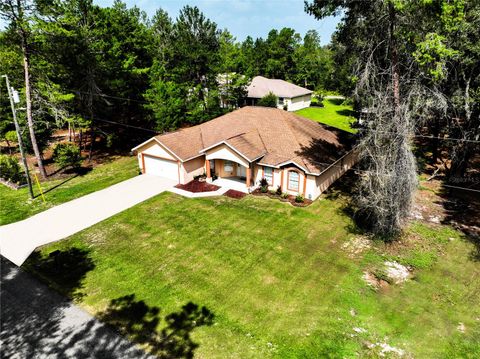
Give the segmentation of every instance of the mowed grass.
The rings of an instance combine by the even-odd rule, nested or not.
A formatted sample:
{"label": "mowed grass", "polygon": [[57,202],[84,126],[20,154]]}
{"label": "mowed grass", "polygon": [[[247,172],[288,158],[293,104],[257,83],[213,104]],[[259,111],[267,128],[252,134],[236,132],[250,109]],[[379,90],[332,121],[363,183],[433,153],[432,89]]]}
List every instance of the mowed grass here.
{"label": "mowed grass", "polygon": [[84,175],[77,175],[73,174],[69,177],[64,179],[47,181],[40,184],[44,192],[45,204],[42,199],[36,183],[34,182],[34,191],[37,196],[34,200],[30,199],[28,188],[25,187],[16,191],[0,184],[0,225],[2,225],[22,220],[51,207],[93,192],[104,188],[132,177],[138,174],[138,165],[135,157],[123,157],[117,158],[113,157],[111,162],[100,165]]}
{"label": "mowed grass", "polygon": [[348,132],[355,133],[357,130],[351,127],[355,120],[352,106],[348,105],[344,105],[342,99],[324,99],[323,101],[324,107],[311,107],[299,110],[294,113],[310,119]]}
{"label": "mowed grass", "polygon": [[[472,256],[474,246],[462,238],[461,234],[445,226],[430,227],[419,223],[411,224],[406,236],[414,243],[398,251],[391,251],[383,243],[376,243],[366,252],[352,256],[342,246],[357,236],[354,223],[342,212],[342,200],[321,199],[307,208],[299,208],[264,197],[248,196],[240,201],[224,197],[188,199],[169,193],[164,193],[64,240],[42,248],[36,259],[26,263],[26,267],[34,273],[42,264],[42,259],[57,249],[62,253],[74,249],[82,251],[96,267],[85,270],[73,292],[60,282],[61,274],[47,274],[42,277],[60,291],[71,295],[82,306],[92,313],[99,313],[105,310],[112,299],[134,294],[136,301],[143,301],[149,307],[160,307],[162,316],[179,311],[188,301],[205,307],[215,314],[214,325],[195,328],[191,337],[199,346],[195,352],[197,358],[264,358],[377,357],[381,347],[376,346],[369,348],[366,344],[387,343],[417,358],[480,357],[480,306],[478,300],[480,293],[480,262]],[[368,287],[362,279],[363,271],[377,266],[385,260],[394,260],[415,266],[414,278],[406,283],[378,292]],[[460,322],[466,326],[465,334],[456,329]],[[160,331],[166,324],[163,320],[156,329]],[[363,333],[357,333],[353,328],[362,328]]]}

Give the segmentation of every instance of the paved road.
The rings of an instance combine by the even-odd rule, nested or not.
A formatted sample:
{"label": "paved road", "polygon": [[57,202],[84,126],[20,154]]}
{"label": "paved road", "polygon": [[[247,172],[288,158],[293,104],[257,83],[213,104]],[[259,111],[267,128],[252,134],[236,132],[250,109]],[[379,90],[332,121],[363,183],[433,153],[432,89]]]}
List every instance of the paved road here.
{"label": "paved road", "polygon": [[20,266],[37,247],[42,245],[60,240],[133,206],[170,188],[176,183],[171,180],[155,176],[141,175],[122,182],[107,188],[51,208],[27,219],[0,227],[0,254],[15,264]]}
{"label": "paved road", "polygon": [[39,282],[29,274],[24,272],[0,256],[1,273],[0,282],[0,300],[1,304],[0,319],[0,358],[47,358],[51,359],[60,358],[64,359],[69,358],[81,359],[88,358],[152,358],[128,340],[115,332],[66,299]]}

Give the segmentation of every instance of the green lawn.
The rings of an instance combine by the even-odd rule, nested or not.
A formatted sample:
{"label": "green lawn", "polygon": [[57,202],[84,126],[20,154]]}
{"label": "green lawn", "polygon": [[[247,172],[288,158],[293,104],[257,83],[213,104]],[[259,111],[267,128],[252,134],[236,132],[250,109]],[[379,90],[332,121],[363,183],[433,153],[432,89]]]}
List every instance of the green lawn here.
{"label": "green lawn", "polygon": [[[73,173],[70,177],[60,180],[45,181],[41,185],[44,192],[45,190],[45,204],[40,196],[31,201],[29,195],[28,188],[23,188],[17,191],[11,189],[3,185],[0,185],[0,225],[6,224],[24,219],[53,206],[104,188],[132,177],[138,174],[138,166],[135,157],[120,157],[111,162],[100,165],[84,175],[75,176]],[[35,195],[39,193],[38,188],[34,182]]]}
{"label": "green lawn", "polygon": [[357,131],[350,126],[355,122],[354,113],[351,105],[342,105],[343,99],[323,99],[324,107],[310,107],[296,111],[296,114],[333,127],[346,131],[354,133]]}
{"label": "green lawn", "polygon": [[[341,246],[357,236],[353,223],[343,212],[341,199],[320,199],[308,208],[296,208],[271,198],[250,196],[238,201],[224,197],[188,199],[169,193],[163,193],[73,236],[66,240],[41,248],[25,266],[85,308],[117,326],[126,327],[133,338],[164,354],[177,345],[189,345],[188,332],[198,347],[194,352],[198,358],[264,358],[377,357],[380,348],[368,348],[367,343],[387,343],[417,358],[480,357],[480,280],[480,262],[472,256],[473,245],[462,238],[461,234],[445,226],[430,227],[416,222],[410,226],[403,244],[397,252],[378,242],[365,252],[352,256]],[[367,287],[362,278],[364,270],[374,268],[387,259],[416,266],[414,279],[379,292]],[[149,337],[149,328],[156,327],[159,334],[166,324],[164,317],[171,313],[169,324],[160,338],[168,337],[168,341]],[[194,307],[181,308],[188,302],[206,308],[202,314]],[[456,329],[460,322],[465,324],[465,334]],[[206,319],[210,312],[214,315],[213,323]],[[352,328],[363,328],[359,334]]]}

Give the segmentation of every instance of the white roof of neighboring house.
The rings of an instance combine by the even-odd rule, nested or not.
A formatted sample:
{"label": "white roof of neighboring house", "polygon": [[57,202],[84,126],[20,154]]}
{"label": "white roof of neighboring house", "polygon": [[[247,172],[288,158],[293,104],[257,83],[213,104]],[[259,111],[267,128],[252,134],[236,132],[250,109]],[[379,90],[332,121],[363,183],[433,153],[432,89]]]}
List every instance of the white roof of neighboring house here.
{"label": "white roof of neighboring house", "polygon": [[248,88],[248,98],[262,98],[270,92],[274,93],[277,97],[292,98],[304,95],[311,94],[313,91],[307,89],[293,84],[283,80],[277,79],[268,79],[262,76],[255,76]]}

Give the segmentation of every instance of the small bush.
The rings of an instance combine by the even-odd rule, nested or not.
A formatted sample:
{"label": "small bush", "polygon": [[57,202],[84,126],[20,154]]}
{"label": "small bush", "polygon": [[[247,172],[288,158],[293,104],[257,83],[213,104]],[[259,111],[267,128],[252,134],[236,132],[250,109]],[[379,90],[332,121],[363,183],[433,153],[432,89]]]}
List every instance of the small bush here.
{"label": "small bush", "polygon": [[318,97],[313,97],[311,100],[311,104],[309,105],[316,107],[324,107],[323,101],[322,100],[317,98]]}
{"label": "small bush", "polygon": [[268,191],[268,187],[266,186],[261,186],[260,191],[263,193],[267,193]]}
{"label": "small bush", "polygon": [[260,99],[257,104],[259,106],[267,107],[271,107],[276,108],[277,106],[278,101],[278,97],[274,94],[271,92],[269,92],[269,93]]}
{"label": "small bush", "polygon": [[18,139],[16,131],[9,131],[4,136],[6,141],[17,143]]}
{"label": "small bush", "polygon": [[281,194],[282,196],[282,190],[281,186],[278,186],[276,190],[276,194],[280,196]]}
{"label": "small bush", "polygon": [[281,198],[286,199],[288,198],[288,193],[284,192],[286,193],[282,193],[281,196]]}
{"label": "small bush", "polygon": [[113,148],[119,145],[120,138],[119,137],[117,134],[108,134],[106,138],[106,147],[109,149]]}
{"label": "small bush", "polygon": [[299,203],[303,203],[304,202],[304,198],[303,196],[299,194],[299,195],[296,196],[295,201],[295,202]]}
{"label": "small bush", "polygon": [[266,178],[262,178],[260,181],[260,187],[268,187],[268,180],[267,182]]}
{"label": "small bush", "polygon": [[53,153],[53,157],[54,161],[60,168],[69,167],[75,168],[79,168],[82,160],[81,155],[79,148],[75,144],[71,143],[60,143],[55,146]]}
{"label": "small bush", "polygon": [[17,159],[11,156],[5,155],[0,155],[0,177],[13,183],[18,184],[22,184],[24,181],[24,175],[19,164]]}
{"label": "small bush", "polygon": [[268,192],[272,195],[276,195],[276,190],[271,190]]}

